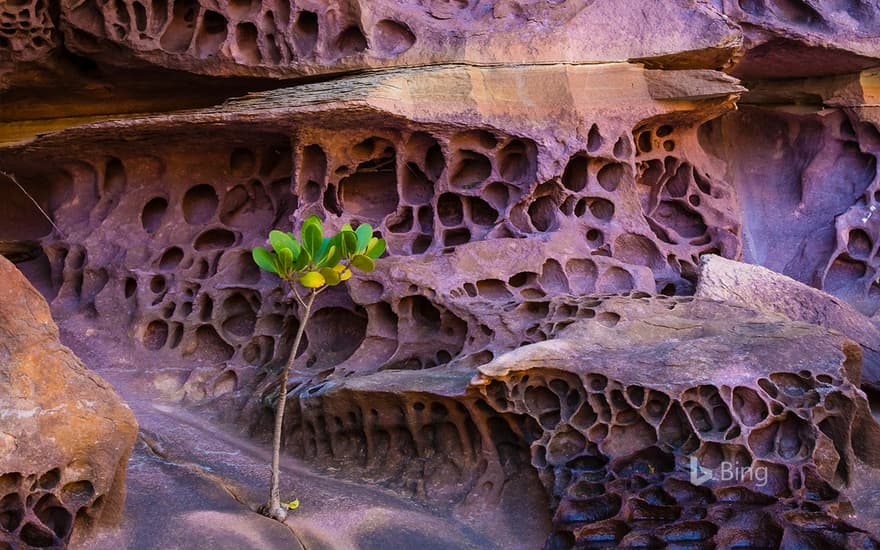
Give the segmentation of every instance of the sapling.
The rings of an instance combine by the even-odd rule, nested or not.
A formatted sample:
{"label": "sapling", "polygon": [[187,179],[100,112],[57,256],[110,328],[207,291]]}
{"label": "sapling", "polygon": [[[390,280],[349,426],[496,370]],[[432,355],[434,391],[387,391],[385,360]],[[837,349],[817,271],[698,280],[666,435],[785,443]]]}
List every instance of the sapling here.
{"label": "sapling", "polygon": [[373,236],[373,228],[368,224],[361,224],[355,229],[346,223],[333,237],[325,237],[321,220],[316,216],[311,216],[302,223],[299,240],[291,233],[274,230],[268,235],[272,251],[260,246],[253,249],[253,258],[257,265],[264,270],[274,273],[287,283],[300,307],[300,321],[291,352],[282,372],[274,425],[270,491],[268,501],[260,510],[262,514],[280,521],[285,521],[289,509],[295,508],[299,502],[281,503],[279,489],[280,467],[280,451],[289,371],[295,359],[316,298],[320,293],[349,279],[352,275],[352,269],[368,272],[375,268],[375,261],[385,252],[386,240]]}

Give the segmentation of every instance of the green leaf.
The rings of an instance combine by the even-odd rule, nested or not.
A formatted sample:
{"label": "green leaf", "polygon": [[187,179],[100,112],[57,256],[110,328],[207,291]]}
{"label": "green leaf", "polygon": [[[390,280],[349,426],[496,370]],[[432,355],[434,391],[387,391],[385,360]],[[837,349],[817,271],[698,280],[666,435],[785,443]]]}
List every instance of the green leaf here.
{"label": "green leaf", "polygon": [[303,249],[302,253],[297,257],[293,264],[292,269],[293,272],[300,272],[304,270],[311,260],[309,253]]}
{"label": "green leaf", "polygon": [[275,265],[274,255],[264,248],[259,246],[253,248],[252,255],[255,262],[261,269],[277,274],[278,272]]}
{"label": "green leaf", "polygon": [[341,281],[340,275],[334,269],[327,267],[320,269],[321,274],[325,279],[327,286],[334,286],[338,285]]}
{"label": "green leaf", "polygon": [[362,271],[367,272],[373,271],[375,269],[375,265],[373,260],[367,256],[362,254],[359,254],[354,256],[351,260],[351,265],[356,268]]}
{"label": "green leaf", "polygon": [[282,248],[279,253],[278,256],[281,267],[280,275],[287,277],[292,270],[293,272],[294,256],[292,251],[288,248]]}
{"label": "green leaf", "polygon": [[374,260],[379,258],[386,250],[386,241],[383,239],[374,237],[370,242],[368,246],[365,255]]}
{"label": "green leaf", "polygon": [[330,247],[332,243],[332,238],[324,237],[320,248],[314,259],[314,264],[320,264],[324,261],[328,254]]}
{"label": "green leaf", "polygon": [[311,216],[303,226],[301,231],[303,248],[308,252],[313,262],[317,261],[319,252],[324,242],[323,235],[323,230],[320,222],[316,223],[309,223]]}
{"label": "green leaf", "polygon": [[373,229],[369,224],[363,223],[356,228],[355,232],[357,236],[357,252],[362,253],[365,251],[370,239],[373,235]]}
{"label": "green leaf", "polygon": [[357,244],[358,238],[356,233],[351,230],[342,230],[338,235],[340,240],[341,254],[343,258],[349,259],[357,253]]}
{"label": "green leaf", "polygon": [[310,271],[301,276],[299,279],[300,284],[305,287],[315,289],[324,286],[326,282],[324,277],[321,273],[314,271]]}
{"label": "green leaf", "polygon": [[302,227],[310,225],[314,225],[320,228],[323,228],[322,221],[318,216],[313,214],[308,217],[303,223]]}
{"label": "green leaf", "polygon": [[337,249],[335,245],[331,245],[324,255],[315,262],[315,266],[319,268],[324,267],[331,267],[334,265],[330,262],[340,257],[337,253]]}
{"label": "green leaf", "polygon": [[334,244],[328,252],[328,256],[323,264],[326,267],[333,268],[338,265],[343,258],[342,252],[338,244]]}
{"label": "green leaf", "polygon": [[269,235],[270,242],[275,252],[280,254],[282,249],[290,249],[295,259],[298,256],[300,251],[300,245],[291,234],[276,230],[272,230]]}

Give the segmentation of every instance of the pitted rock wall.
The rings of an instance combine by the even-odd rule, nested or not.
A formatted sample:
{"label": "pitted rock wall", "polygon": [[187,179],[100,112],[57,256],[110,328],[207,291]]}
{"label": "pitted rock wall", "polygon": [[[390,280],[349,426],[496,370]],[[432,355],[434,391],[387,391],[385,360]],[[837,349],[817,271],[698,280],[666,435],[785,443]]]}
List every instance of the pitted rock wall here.
{"label": "pitted rock wall", "polygon": [[[480,529],[531,528],[530,539],[560,549],[587,545],[654,546],[874,547],[879,531],[873,502],[878,430],[859,387],[876,388],[877,245],[880,66],[880,10],[872,2],[744,1],[603,2],[249,1],[79,0],[29,4],[9,0],[0,12],[1,101],[0,168],[22,183],[57,226],[47,223],[3,174],[0,189],[11,197],[0,208],[0,250],[14,258],[71,328],[102,330],[155,355],[158,365],[141,369],[145,392],[156,390],[266,439],[277,397],[280,367],[295,352],[284,450],[356,481],[379,482]],[[290,350],[299,314],[277,279],[259,271],[248,256],[272,228],[294,230],[313,213],[331,228],[368,221],[390,246],[375,270],[321,296],[301,350]],[[816,289],[804,294],[819,305],[844,300],[847,323],[774,304],[757,282],[751,294],[713,295],[727,303],[692,300],[706,254],[762,265]],[[766,491],[747,484],[697,487],[685,475],[691,456],[710,468],[723,459],[768,469],[772,483]],[[821,328],[757,312],[774,313],[847,332],[859,345]],[[267,90],[220,103],[226,91]],[[753,363],[743,366],[734,349],[754,350]],[[665,341],[645,339],[642,329],[664,335]]]}

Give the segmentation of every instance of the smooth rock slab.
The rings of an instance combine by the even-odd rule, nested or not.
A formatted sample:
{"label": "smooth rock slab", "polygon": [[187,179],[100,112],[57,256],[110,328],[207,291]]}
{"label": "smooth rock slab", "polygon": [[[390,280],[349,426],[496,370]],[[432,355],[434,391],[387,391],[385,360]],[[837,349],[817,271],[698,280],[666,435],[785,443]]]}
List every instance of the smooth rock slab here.
{"label": "smooth rock slab", "polygon": [[721,301],[770,313],[781,314],[791,319],[819,325],[839,331],[862,346],[864,360],[860,384],[880,390],[880,331],[872,321],[843,300],[760,266],[744,264],[713,255],[702,256],[696,296]]}

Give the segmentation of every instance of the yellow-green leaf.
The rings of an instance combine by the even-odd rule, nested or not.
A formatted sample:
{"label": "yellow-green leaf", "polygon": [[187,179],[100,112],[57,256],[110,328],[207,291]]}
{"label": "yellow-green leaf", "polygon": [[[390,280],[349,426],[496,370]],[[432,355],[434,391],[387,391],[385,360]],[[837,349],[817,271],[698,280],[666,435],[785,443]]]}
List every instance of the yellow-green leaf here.
{"label": "yellow-green leaf", "polygon": [[297,499],[294,500],[288,503],[285,503],[285,506],[290,510],[294,510],[298,508],[301,502]]}
{"label": "yellow-green leaf", "polygon": [[379,258],[386,250],[386,241],[383,239],[374,237],[370,242],[365,253],[368,257],[374,260]]}
{"label": "yellow-green leaf", "polygon": [[367,256],[362,254],[359,254],[354,256],[351,260],[351,265],[356,268],[362,271],[367,272],[373,271],[375,269],[375,265],[373,260]]}
{"label": "yellow-green leaf", "polygon": [[342,258],[342,253],[337,244],[332,244],[325,259],[322,263],[322,267],[323,266],[331,268],[339,264]]}
{"label": "yellow-green leaf", "polygon": [[301,285],[307,288],[319,288],[325,285],[326,282],[324,276],[320,273],[315,271],[311,271],[303,275],[298,279]]}
{"label": "yellow-green leaf", "polygon": [[348,266],[343,264],[338,264],[332,268],[332,269],[339,274],[340,282],[343,282],[349,279],[352,275],[352,273]]}
{"label": "yellow-green leaf", "polygon": [[341,282],[340,276],[338,272],[331,268],[325,267],[320,270],[321,275],[323,276],[328,286],[335,286]]}

